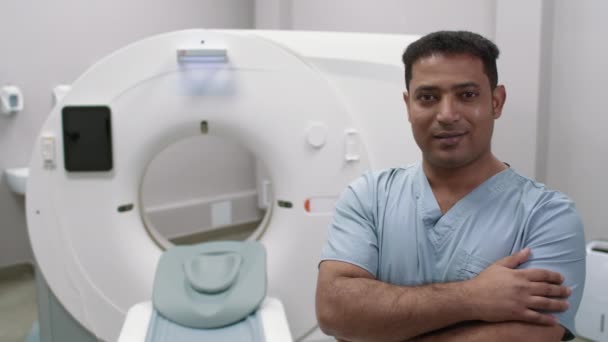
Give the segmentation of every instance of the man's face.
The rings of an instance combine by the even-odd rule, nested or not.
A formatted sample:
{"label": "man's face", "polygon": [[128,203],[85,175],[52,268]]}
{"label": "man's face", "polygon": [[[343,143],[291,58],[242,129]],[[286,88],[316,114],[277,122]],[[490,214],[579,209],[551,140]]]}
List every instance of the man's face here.
{"label": "man's face", "polygon": [[412,66],[412,76],[408,92],[403,95],[408,111],[408,118],[412,126],[413,135],[423,154],[423,160],[431,165],[443,168],[455,168],[468,165],[491,155],[491,143],[494,121],[500,116],[506,95],[503,85],[492,90],[482,62],[479,58],[465,54],[436,54],[418,60]]}

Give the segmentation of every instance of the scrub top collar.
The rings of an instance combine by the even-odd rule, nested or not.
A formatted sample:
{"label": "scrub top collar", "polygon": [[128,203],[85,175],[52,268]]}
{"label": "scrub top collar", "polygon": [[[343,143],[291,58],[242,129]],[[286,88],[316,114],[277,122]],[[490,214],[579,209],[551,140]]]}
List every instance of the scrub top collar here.
{"label": "scrub top collar", "polygon": [[449,232],[458,227],[460,223],[474,211],[479,209],[484,203],[488,203],[496,196],[505,190],[509,184],[514,184],[510,181],[516,174],[510,167],[494,175],[485,181],[472,191],[461,199],[451,208],[443,215],[420,162],[417,164],[416,178],[418,179],[414,182],[416,198],[418,203],[418,214],[425,228],[434,230],[429,237],[434,244],[438,247],[442,245]]}

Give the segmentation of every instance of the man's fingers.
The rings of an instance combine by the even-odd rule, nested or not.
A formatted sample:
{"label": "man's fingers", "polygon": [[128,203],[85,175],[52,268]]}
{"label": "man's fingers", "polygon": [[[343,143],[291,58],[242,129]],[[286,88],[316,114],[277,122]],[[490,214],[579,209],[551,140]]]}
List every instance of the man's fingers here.
{"label": "man's fingers", "polygon": [[528,310],[523,314],[523,318],[522,320],[530,323],[542,325],[551,326],[558,324],[558,319],[553,316],[549,314],[545,314],[532,310]]}
{"label": "man's fingers", "polygon": [[529,309],[546,311],[549,312],[564,312],[569,308],[569,304],[567,300],[563,299],[557,299],[538,296],[534,296],[530,298],[530,302],[528,306]]}
{"label": "man's fingers", "polygon": [[564,281],[564,277],[559,273],[543,269],[526,269],[517,271],[524,274],[526,278],[530,281],[537,282],[543,282],[547,283],[561,285]]}
{"label": "man's fingers", "polygon": [[562,285],[558,285],[542,282],[535,282],[530,285],[531,290],[529,294],[537,296],[557,298],[568,298],[572,293],[571,289],[567,287]]}
{"label": "man's fingers", "polygon": [[495,262],[495,264],[505,267],[510,268],[515,268],[526,261],[530,254],[530,248],[525,248],[509,256],[503,258]]}

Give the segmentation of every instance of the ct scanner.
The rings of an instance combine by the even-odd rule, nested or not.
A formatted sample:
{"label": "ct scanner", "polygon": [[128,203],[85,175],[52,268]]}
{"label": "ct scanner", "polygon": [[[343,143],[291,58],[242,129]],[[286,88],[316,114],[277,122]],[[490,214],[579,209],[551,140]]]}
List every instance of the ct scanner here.
{"label": "ct scanner", "polygon": [[[169,243],[151,233],[142,211],[140,194],[142,179],[148,164],[163,148],[180,139],[201,134],[217,135],[234,138],[249,148],[267,166],[273,187],[273,203],[265,220],[251,238],[260,240],[267,250],[268,296],[282,301],[293,338],[298,341],[317,341],[314,299],[319,254],[324,242],[334,202],[346,185],[366,170],[406,164],[418,158],[419,152],[412,139],[401,95],[404,87],[401,53],[415,36],[395,35],[213,30],[188,30],[160,35],[134,43],[101,60],[74,82],[71,90],[54,108],[42,128],[32,155],[26,198],[28,229],[36,261],[49,287],[71,316],[98,339],[111,342],[117,339],[129,308],[150,299],[156,264]],[[88,134],[101,134],[107,146],[100,151],[67,146]],[[95,166],[83,166],[65,157],[71,153],[79,154]],[[88,118],[76,125],[85,130],[68,132],[67,121]]]}

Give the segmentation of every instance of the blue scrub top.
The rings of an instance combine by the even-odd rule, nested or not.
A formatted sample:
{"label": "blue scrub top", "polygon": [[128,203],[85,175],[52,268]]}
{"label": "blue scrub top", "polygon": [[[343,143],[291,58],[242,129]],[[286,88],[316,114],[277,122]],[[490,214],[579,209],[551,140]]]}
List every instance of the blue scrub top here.
{"label": "blue scrub top", "polygon": [[585,277],[585,242],[582,223],[572,201],[563,194],[546,188],[543,184],[530,180],[509,168],[491,177],[458,202],[446,213],[442,214],[420,163],[404,168],[396,168],[367,173],[347,187],[337,204],[333,222],[329,229],[327,242],[323,250],[321,260],[335,260],[351,263],[368,271],[379,280],[393,284],[409,286],[441,282],[463,281],[474,277],[494,262],[527,247],[531,248],[531,257],[518,268],[540,268],[560,272],[565,278],[565,285],[574,290],[569,298],[570,308],[567,312],[555,314],[566,329],[574,333],[574,318],[582,296]]}

